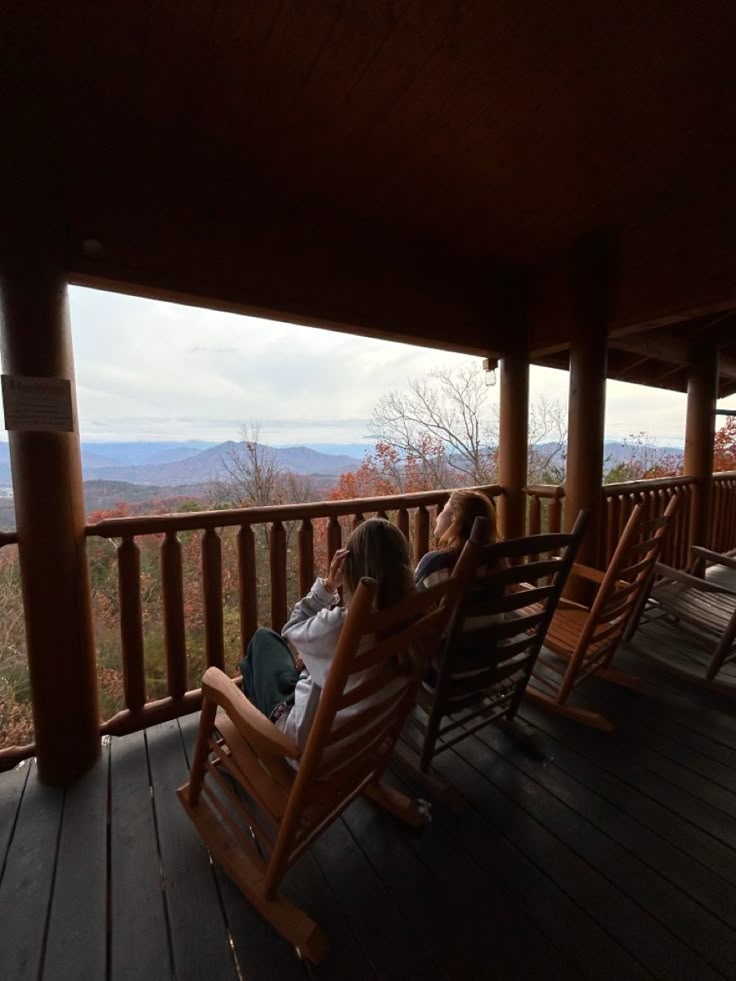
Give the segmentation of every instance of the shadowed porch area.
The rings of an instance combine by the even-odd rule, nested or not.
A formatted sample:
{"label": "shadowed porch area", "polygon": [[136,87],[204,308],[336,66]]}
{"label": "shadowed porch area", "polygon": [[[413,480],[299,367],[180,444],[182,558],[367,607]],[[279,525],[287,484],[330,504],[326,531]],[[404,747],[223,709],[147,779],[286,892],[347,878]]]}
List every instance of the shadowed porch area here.
{"label": "shadowed porch area", "polygon": [[624,649],[616,662],[645,679],[638,694],[593,679],[582,693],[617,724],[613,734],[595,732],[525,704],[521,715],[543,738],[547,759],[535,760],[496,730],[472,737],[439,758],[438,766],[465,798],[466,808],[456,815],[436,805],[428,829],[414,835],[363,800],[357,801],[286,876],[285,891],[325,928],[332,950],[318,969],[308,966],[253,910],[209,858],[173,793],[186,780],[198,717],[177,719],[128,736],[108,738],[97,766],[65,790],[40,785],[32,762],[0,776],[0,919],[4,925],[0,977],[14,979],[233,978],[425,978],[700,979],[736,977],[736,762],[733,755],[736,725],[729,703],[688,690]]}

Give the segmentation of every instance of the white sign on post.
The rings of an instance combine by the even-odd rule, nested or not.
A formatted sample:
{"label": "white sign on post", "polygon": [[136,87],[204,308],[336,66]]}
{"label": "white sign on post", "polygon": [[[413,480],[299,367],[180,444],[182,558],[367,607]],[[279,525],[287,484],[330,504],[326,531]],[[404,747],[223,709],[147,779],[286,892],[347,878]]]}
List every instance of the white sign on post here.
{"label": "white sign on post", "polygon": [[70,432],[74,431],[72,404],[71,383],[69,379],[51,378],[11,375],[4,375],[2,377],[2,390],[6,431],[21,431]]}

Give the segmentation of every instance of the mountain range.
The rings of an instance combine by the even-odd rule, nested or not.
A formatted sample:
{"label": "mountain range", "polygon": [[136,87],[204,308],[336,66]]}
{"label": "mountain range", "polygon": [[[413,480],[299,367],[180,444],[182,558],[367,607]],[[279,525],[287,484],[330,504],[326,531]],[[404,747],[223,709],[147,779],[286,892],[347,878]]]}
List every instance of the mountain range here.
{"label": "mountain range", "polygon": [[[223,460],[236,451],[238,443],[231,441],[217,444],[203,441],[140,442],[123,443],[82,443],[83,474],[85,481],[96,480],[123,481],[128,483],[172,488],[205,483],[221,479],[224,469]],[[326,451],[308,446],[265,447],[265,451],[272,453],[280,466],[295,473],[321,478],[337,477],[342,473],[356,470],[360,465],[363,455],[371,447],[366,444],[334,444],[334,452],[327,452],[333,444],[315,444]],[[629,460],[636,449],[632,444],[618,441],[606,441],[604,451],[608,467]],[[8,445],[0,442],[0,486],[7,486],[11,483]],[[660,447],[662,453],[680,454],[681,447]],[[537,448],[543,452],[554,444],[543,444]]]}
{"label": "mountain range", "polygon": [[[82,443],[82,464],[84,481],[104,480],[172,487],[204,483],[220,479],[225,471],[224,460],[237,451],[238,444],[232,440],[218,444],[202,442],[122,443]],[[306,446],[263,447],[264,452],[272,454],[280,466],[295,473],[319,477],[336,477],[345,472],[357,469],[363,457],[357,452],[352,455],[322,452]],[[11,484],[8,443],[0,443],[0,485]],[[361,444],[348,444],[359,450]]]}

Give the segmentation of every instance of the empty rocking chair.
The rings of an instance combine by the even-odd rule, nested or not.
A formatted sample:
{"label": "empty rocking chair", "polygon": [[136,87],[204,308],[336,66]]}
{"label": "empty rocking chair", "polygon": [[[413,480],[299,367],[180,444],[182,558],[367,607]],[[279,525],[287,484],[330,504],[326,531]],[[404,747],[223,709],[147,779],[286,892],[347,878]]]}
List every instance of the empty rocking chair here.
{"label": "empty rocking chair", "polygon": [[660,554],[665,535],[680,500],[673,496],[662,516],[651,521],[645,521],[643,508],[638,504],[632,511],[607,570],[603,572],[577,563],[572,566],[571,578],[577,576],[599,586],[590,608],[563,598],[553,618],[527,690],[528,696],[558,713],[595,728],[611,732],[613,724],[600,713],[568,704],[570,696],[584,680],[592,675],[629,687],[637,687],[637,679],[608,667],[630,624],[636,621],[651,586],[656,562]]}
{"label": "empty rocking chair", "polygon": [[[736,691],[736,588],[733,583],[705,575],[708,566],[736,572],[736,558],[697,546],[692,546],[693,562],[688,573],[657,562],[655,573],[657,579],[641,621],[642,639],[646,646],[632,645],[639,654],[661,667],[700,686],[734,696]],[[673,622],[688,635],[688,651],[682,652],[676,642],[669,642],[653,625],[660,620]]]}
{"label": "empty rocking chair", "polygon": [[359,793],[412,826],[421,826],[428,816],[416,802],[379,781],[427,668],[432,641],[442,632],[458,591],[459,575],[379,612],[374,611],[375,582],[363,578],[353,597],[339,639],[337,648],[303,752],[249,701],[237,685],[218,669],[211,666],[203,676],[203,708],[189,783],[179,789],[178,796],[211,853],[258,911],[307,959],[317,964],[327,952],[327,943],[317,924],[278,892],[280,882],[291,865]]}

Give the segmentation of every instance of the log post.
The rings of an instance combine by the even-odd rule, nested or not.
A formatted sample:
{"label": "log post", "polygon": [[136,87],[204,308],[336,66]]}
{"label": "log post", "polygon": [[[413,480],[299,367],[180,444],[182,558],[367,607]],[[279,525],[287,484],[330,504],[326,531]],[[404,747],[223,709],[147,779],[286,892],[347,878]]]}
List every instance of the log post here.
{"label": "log post", "polygon": [[527,482],[528,452],[529,368],[528,351],[521,349],[503,356],[500,366],[499,451],[499,482],[503,487],[503,493],[499,499],[499,532],[503,539],[524,536],[526,528],[526,499],[524,488]]}
{"label": "log post", "polygon": [[713,348],[703,348],[696,353],[689,367],[688,382],[684,463],[684,475],[694,477],[696,481],[692,489],[689,534],[689,545],[709,545],[709,527],[713,480],[714,434],[715,411],[718,391],[718,352]]}
{"label": "log post", "polygon": [[10,430],[9,440],[39,777],[46,783],[67,784],[91,766],[100,752],[96,673],[89,579],[85,543],[85,514],[66,277],[51,237],[45,240],[46,229],[30,220],[16,241],[0,241],[0,346],[4,374],[71,381],[73,430],[69,432]]}
{"label": "log post", "polygon": [[606,242],[597,236],[579,241],[572,251],[570,273],[570,350],[565,530],[571,531],[580,508],[591,508],[588,528],[578,554],[578,561],[597,568],[601,559],[601,531],[603,511],[602,489],[607,361],[608,299],[608,250]]}

